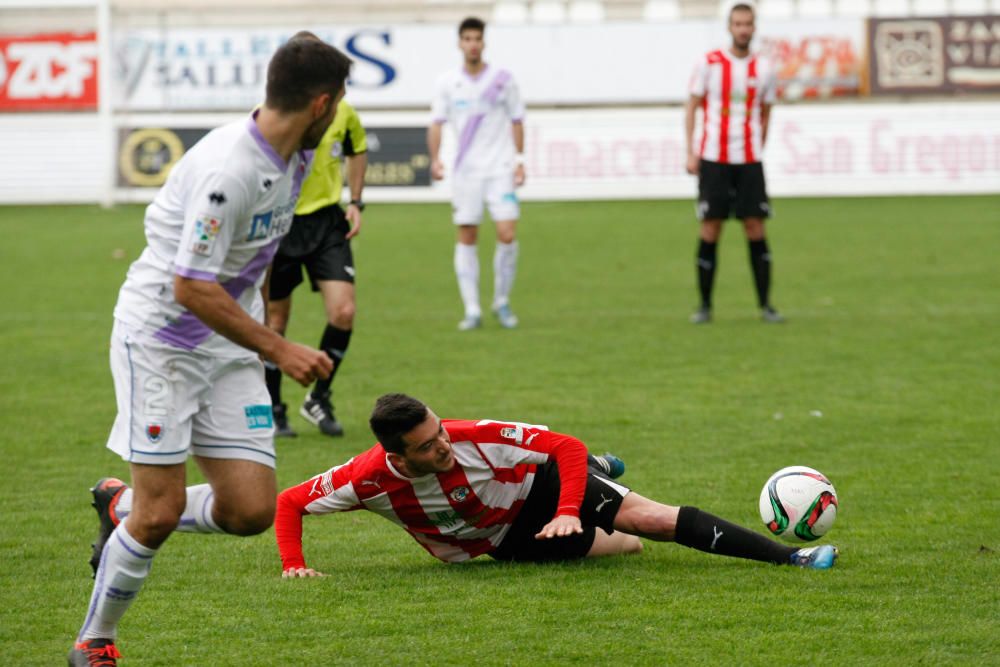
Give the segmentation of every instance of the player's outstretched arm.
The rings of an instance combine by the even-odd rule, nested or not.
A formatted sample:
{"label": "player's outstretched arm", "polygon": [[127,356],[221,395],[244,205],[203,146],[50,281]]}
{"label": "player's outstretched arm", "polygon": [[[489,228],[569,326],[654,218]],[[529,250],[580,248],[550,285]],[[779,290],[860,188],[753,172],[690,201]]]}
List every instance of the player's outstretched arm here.
{"label": "player's outstretched arm", "polygon": [[282,578],[314,577],[327,575],[306,566],[302,544],[302,516],[306,514],[305,505],[308,501],[309,490],[315,480],[309,480],[303,484],[285,490],[278,495],[274,526],[276,539],[282,564]]}
{"label": "player's outstretched arm", "polygon": [[560,481],[560,494],[555,515],[551,521],[536,535],[536,539],[548,539],[556,537],[563,537],[582,532],[582,526],[579,518],[580,508],[585,493],[587,478],[587,449],[583,442],[572,436],[549,431],[538,431],[531,448],[549,453],[556,463],[558,468]]}
{"label": "player's outstretched arm", "polygon": [[174,283],[175,298],[180,305],[190,311],[209,327],[237,344],[264,355],[301,384],[307,386],[320,377],[327,378],[332,370],[332,362],[325,353],[287,340],[254,319],[216,282],[189,278],[175,274]]}

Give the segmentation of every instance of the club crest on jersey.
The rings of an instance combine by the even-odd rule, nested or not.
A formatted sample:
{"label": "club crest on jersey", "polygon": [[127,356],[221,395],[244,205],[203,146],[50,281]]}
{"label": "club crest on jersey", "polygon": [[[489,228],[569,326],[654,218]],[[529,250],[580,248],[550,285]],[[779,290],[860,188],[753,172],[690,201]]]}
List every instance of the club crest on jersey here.
{"label": "club crest on jersey", "polygon": [[203,214],[198,217],[195,221],[194,233],[190,250],[192,253],[204,256],[210,256],[222,224],[222,220],[214,216]]}
{"label": "club crest on jersey", "polygon": [[163,428],[162,424],[155,422],[149,422],[146,427],[146,431],[147,439],[152,443],[158,443],[163,438]]}
{"label": "club crest on jersey", "polygon": [[449,495],[452,500],[456,502],[461,502],[465,501],[468,497],[470,492],[469,488],[465,486],[460,486],[452,490]]}
{"label": "club crest on jersey", "polygon": [[513,427],[505,427],[500,430],[500,435],[505,438],[512,439],[516,439],[518,434],[517,432],[517,428]]}

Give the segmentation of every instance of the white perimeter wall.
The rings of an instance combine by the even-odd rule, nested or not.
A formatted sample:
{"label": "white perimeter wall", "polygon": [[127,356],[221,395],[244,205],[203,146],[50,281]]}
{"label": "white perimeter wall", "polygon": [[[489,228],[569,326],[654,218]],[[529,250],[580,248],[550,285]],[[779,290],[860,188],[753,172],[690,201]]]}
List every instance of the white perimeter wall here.
{"label": "white perimeter wall", "polygon": [[[772,196],[952,194],[1000,192],[1000,101],[958,101],[937,103],[879,104],[840,103],[776,106],[764,161]],[[650,109],[530,110],[526,120],[526,149],[528,184],[520,191],[524,200],[647,198],[693,198],[696,180],[684,172],[683,111],[678,108]],[[90,114],[0,114],[0,203],[99,202],[101,195],[103,167],[115,156],[99,134],[97,116]],[[365,198],[371,201],[442,201],[448,198],[448,181],[427,188],[369,188]],[[130,126],[209,127],[239,115],[206,115],[144,116],[133,114],[121,122]],[[369,127],[424,126],[426,113],[362,112],[362,121]],[[118,190],[118,201],[147,201],[152,193],[148,190]],[[450,134],[446,132],[445,155],[453,149]]]}

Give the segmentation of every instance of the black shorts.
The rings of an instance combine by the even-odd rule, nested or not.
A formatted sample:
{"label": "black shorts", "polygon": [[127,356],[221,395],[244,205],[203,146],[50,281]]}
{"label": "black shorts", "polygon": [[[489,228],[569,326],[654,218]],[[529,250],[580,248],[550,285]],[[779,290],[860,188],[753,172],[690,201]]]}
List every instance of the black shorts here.
{"label": "black shorts", "polygon": [[292,292],[303,280],[303,266],[308,273],[313,291],[318,291],[317,281],[332,280],[354,283],[354,264],[350,242],[345,238],[350,226],[342,209],[336,204],[308,214],[295,216],[289,233],[282,241],[274,258],[269,290],[270,300],[281,300],[290,296]]}
{"label": "black shorts", "polygon": [[580,517],[584,533],[536,541],[535,535],[554,518],[559,499],[560,485],[557,466],[554,461],[538,466],[532,488],[521,510],[501,544],[489,555],[498,560],[539,562],[578,559],[586,556],[595,540],[596,528],[600,528],[610,535],[613,531],[613,523],[623,500],[630,490],[605,476],[594,468],[589,469],[585,493],[581,508]]}
{"label": "black shorts", "polygon": [[750,218],[769,218],[771,213],[762,163],[758,162],[745,164],[726,164],[701,160],[699,168],[699,198],[697,208],[698,220],[724,220],[730,217],[741,219]]}

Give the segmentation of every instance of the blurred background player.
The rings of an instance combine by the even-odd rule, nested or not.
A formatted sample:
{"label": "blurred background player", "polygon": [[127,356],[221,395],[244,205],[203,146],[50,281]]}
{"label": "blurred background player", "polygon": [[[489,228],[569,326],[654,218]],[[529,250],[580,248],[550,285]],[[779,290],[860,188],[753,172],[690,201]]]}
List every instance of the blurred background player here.
{"label": "blurred background player", "polygon": [[[184,155],[145,212],[146,249],[130,267],[114,312],[110,359],[119,411],[107,445],[130,464],[132,488],[113,478],[101,479],[92,491],[101,526],[91,560],[96,579],[86,617],[67,660],[71,666],[114,666],[120,656],[115,641],[119,621],[139,592],[159,548],[174,530],[253,536],[272,524],[276,491],[272,417],[260,355],[304,385],[330,374],[332,364],[325,353],[285,340],[263,324],[266,269],[291,222],[305,166],[299,151],[318,146],[337,109],[351,61],[336,49],[316,39],[295,36],[276,51],[268,66],[265,104],[249,117],[210,132]],[[192,454],[208,483],[186,488],[186,459]]]}
{"label": "blurred background player", "polygon": [[[697,254],[697,272],[701,304],[690,320],[698,324],[711,322],[712,313],[712,292],[717,263],[717,248],[724,220],[732,216],[743,221],[762,321],[775,323],[784,319],[769,302],[771,256],[765,236],[764,220],[771,215],[761,158],[766,138],[771,107],[776,98],[776,74],[766,61],[749,52],[755,28],[754,8],[741,2],[730,9],[728,26],[732,39],[729,49],[711,51],[697,63],[691,79],[685,118],[685,134],[688,158],[686,171],[698,177],[699,194],[697,208],[700,225],[700,239]],[[694,142],[695,111],[702,108],[702,136],[696,150]]]}
{"label": "blurred background player", "polygon": [[465,59],[462,68],[444,73],[438,80],[432,107],[432,122],[428,131],[428,144],[433,179],[442,179],[445,171],[439,155],[442,123],[450,122],[457,137],[457,152],[451,174],[454,224],[458,226],[454,265],[465,314],[458,326],[461,331],[478,328],[483,324],[479,295],[479,261],[476,248],[477,232],[485,201],[496,227],[497,241],[494,257],[494,292],[492,310],[503,328],[515,328],[519,321],[510,308],[509,299],[517,268],[518,248],[515,230],[520,211],[515,189],[525,182],[523,153],[524,141],[523,119],[525,108],[512,75],[509,71],[487,65],[482,58],[485,24],[481,19],[469,17],[459,25],[459,47]]}
{"label": "blurred background player", "polygon": [[614,456],[591,457],[584,443],[572,436],[549,431],[546,427],[516,422],[442,420],[419,400],[403,394],[388,394],[378,398],[369,423],[380,443],[348,461],[279,494],[275,531],[285,577],[307,577],[321,574],[307,567],[302,550],[302,516],[367,508],[402,527],[434,557],[452,564],[487,554],[498,560],[538,562],[640,552],[640,537],[660,541],[671,541],[709,553],[816,569],[832,568],[838,549],[828,545],[797,550],[693,507],[668,506],[640,496],[613,479],[624,473],[624,464]]}
{"label": "blurred background player", "polygon": [[[285,335],[291,309],[291,293],[302,281],[303,266],[308,272],[313,290],[322,294],[327,320],[319,346],[331,359],[334,368],[328,378],[318,378],[300,408],[300,414],[327,436],[342,436],[343,428],[336,418],[331,400],[331,384],[345,357],[352,335],[356,304],[354,283],[356,274],[350,240],[360,232],[364,207],[362,196],[367,160],[366,134],[353,107],[345,101],[340,101],[333,121],[312,156],[311,168],[303,184],[290,232],[282,241],[274,260],[270,282],[269,326],[280,335]],[[272,364],[266,364],[266,379],[274,413],[276,435],[280,437],[296,437],[288,422],[287,405],[281,401],[281,370]],[[343,187],[342,164],[345,160],[350,199],[345,211],[340,205]]]}

